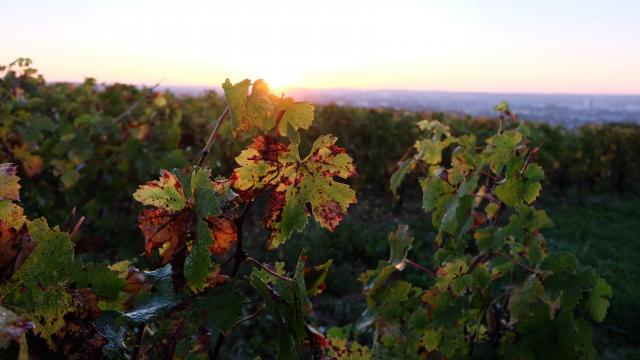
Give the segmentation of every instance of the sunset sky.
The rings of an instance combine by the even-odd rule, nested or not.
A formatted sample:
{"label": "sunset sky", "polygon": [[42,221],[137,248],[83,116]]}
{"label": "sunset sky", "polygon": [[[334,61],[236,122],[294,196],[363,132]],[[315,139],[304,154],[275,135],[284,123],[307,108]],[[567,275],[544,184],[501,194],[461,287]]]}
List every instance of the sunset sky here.
{"label": "sunset sky", "polygon": [[0,64],[5,64],[21,56],[29,57],[48,80],[80,81],[89,75],[101,82],[121,82],[152,84],[162,80],[164,85],[218,85],[228,77],[235,81],[245,78],[263,78],[277,87],[393,89],[414,89],[460,91],[640,94],[640,0],[572,0],[502,1],[488,0],[358,1],[338,0],[308,1],[159,1],[133,0],[93,1],[60,0],[56,1],[0,1]]}

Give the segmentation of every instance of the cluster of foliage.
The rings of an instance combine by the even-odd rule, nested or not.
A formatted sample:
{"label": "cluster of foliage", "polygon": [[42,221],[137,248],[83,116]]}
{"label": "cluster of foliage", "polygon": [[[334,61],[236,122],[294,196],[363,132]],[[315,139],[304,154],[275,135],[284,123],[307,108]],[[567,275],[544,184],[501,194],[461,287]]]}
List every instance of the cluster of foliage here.
{"label": "cluster of foliage", "polygon": [[[161,171],[160,178],[140,186],[132,196],[145,207],[137,218],[145,240],[145,253],[152,256],[157,248],[163,266],[152,271],[140,271],[128,260],[112,264],[87,263],[74,257],[73,238],[82,223],[83,217],[72,227],[74,212],[62,227],[50,227],[44,219],[28,220],[19,204],[19,182],[15,164],[0,165],[0,239],[2,282],[0,293],[2,332],[0,340],[6,356],[35,357],[60,356],[71,358],[123,357],[217,358],[227,335],[237,325],[266,313],[278,325],[278,359],[296,358],[302,351],[319,352],[328,340],[312,325],[310,296],[321,294],[331,262],[307,268],[303,254],[288,273],[284,263],[266,264],[250,256],[243,247],[243,224],[253,202],[260,197],[270,198],[263,224],[269,233],[266,243],[272,250],[285,242],[294,231],[302,231],[311,215],[322,226],[332,231],[344,217],[350,204],[356,201],[355,192],[343,181],[356,174],[353,162],[344,149],[335,145],[337,139],[331,135],[319,136],[306,156],[300,156],[300,130],[307,129],[313,121],[314,106],[271,95],[265,82],[247,80],[233,85],[228,81],[223,85],[229,106],[217,121],[222,122],[228,113],[238,132],[258,128],[261,133],[235,158],[238,165],[229,178],[213,177],[211,169],[197,165],[189,168]],[[252,264],[254,269],[246,276],[237,277],[241,264]],[[226,275],[222,268],[227,259],[234,263]]]}
{"label": "cluster of foliage", "polygon": [[[141,183],[154,176],[158,169],[183,168],[195,162],[200,145],[207,140],[208,128],[225,106],[224,99],[212,91],[198,96],[175,96],[170,93],[121,84],[99,85],[91,78],[80,84],[46,83],[26,58],[0,70],[0,152],[3,161],[20,165],[18,170],[24,186],[25,212],[32,217],[45,216],[53,223],[63,222],[70,208],[76,207],[88,220],[77,236],[78,252],[96,259],[129,258],[141,252],[140,242],[129,240],[141,236],[136,228],[134,201],[129,195]],[[531,143],[537,146],[543,144],[537,159],[547,172],[544,181],[548,189],[564,192],[578,187],[584,190],[614,189],[621,192],[640,192],[640,128],[636,126],[592,125],[570,130],[541,123],[529,123]],[[452,114],[422,113],[384,109],[358,109],[329,105],[316,110],[316,119],[301,136],[301,146],[305,147],[323,134],[332,133],[349,145],[350,154],[359,165],[359,175],[352,183],[355,189],[372,188],[378,191],[384,190],[397,160],[405,152],[407,143],[413,143],[420,135],[415,124],[425,118],[445,122],[455,133],[473,133],[481,141],[495,133],[498,121],[457,117]],[[233,124],[225,121],[211,150],[214,167],[222,173],[230,173],[235,165],[235,157],[245,143],[232,138]],[[241,139],[259,134],[259,128],[236,133]]]}
{"label": "cluster of foliage", "polygon": [[[356,173],[353,159],[336,143],[337,138],[320,131],[336,124],[314,120],[314,105],[272,95],[264,81],[224,82],[225,102],[212,93],[202,98],[181,98],[118,84],[100,90],[91,78],[80,85],[46,84],[23,58],[8,67],[0,85],[0,203],[0,358],[219,358],[227,339],[242,324],[266,323],[277,328],[277,357],[283,359],[303,357],[342,359],[394,358],[549,357],[542,349],[560,357],[593,357],[589,317],[600,322],[605,316],[612,289],[591,269],[582,268],[570,254],[549,255],[540,229],[552,224],[544,212],[533,208],[543,180],[542,168],[532,161],[542,153],[525,138],[536,133],[523,125],[486,138],[486,147],[472,135],[454,137],[449,126],[437,121],[420,121],[420,129],[431,136],[416,142],[414,157],[404,157],[391,181],[395,192],[407,173],[423,173],[424,206],[438,231],[433,271],[407,258],[414,244],[408,228],[402,225],[390,235],[391,257],[361,276],[368,309],[356,325],[322,331],[313,320],[311,298],[323,293],[331,261],[309,267],[306,254],[296,254],[294,263],[260,261],[247,245],[247,219],[266,201],[262,223],[267,239],[257,242],[277,258],[282,252],[272,252],[307,226],[311,215],[320,227],[333,231],[356,201],[355,192],[347,183]],[[384,112],[370,111],[381,116],[371,127],[378,129],[381,149],[399,157],[392,133],[416,134],[407,127],[416,122],[413,113],[404,128],[386,120]],[[370,144],[353,142],[355,153],[370,170],[360,179],[385,178],[387,171]],[[426,290],[399,278],[407,265],[425,272],[431,285]],[[201,163],[210,150],[214,156],[215,172]],[[341,136],[349,136],[350,123],[333,128]],[[222,113],[207,141],[208,130],[215,112]],[[207,143],[198,162],[193,145]],[[115,237],[122,240],[99,248],[95,245]],[[372,334],[373,346],[358,344]],[[121,247],[105,257],[98,251]],[[145,258],[135,257],[135,250],[144,248]],[[161,168],[159,179],[146,181]],[[503,117],[513,116],[504,106]]]}
{"label": "cluster of foliage", "polygon": [[[204,144],[213,115],[222,111],[224,101],[212,92],[197,98],[178,98],[170,94],[121,84],[98,86],[94,79],[86,79],[82,84],[48,83],[29,66],[28,59],[21,59],[4,69],[4,76],[0,77],[0,152],[3,161],[18,164],[23,186],[22,198],[26,200],[25,209],[31,217],[46,216],[50,221],[58,223],[64,221],[70,209],[75,207],[90,220],[78,235],[78,250],[83,253],[90,252],[125,258],[139,254],[141,247],[135,242],[118,240],[135,238],[138,234],[135,221],[135,209],[131,195],[139,184],[154,176],[159,168],[182,168],[190,164],[198,150],[192,145]],[[212,150],[218,161],[225,161],[225,170],[232,166],[233,156],[220,153],[220,148],[238,152],[241,145],[222,139],[224,143]]]}
{"label": "cluster of foliage", "polygon": [[[546,170],[544,184],[555,192],[561,194],[571,194],[577,191],[582,195],[604,192],[631,193],[640,194],[640,127],[636,124],[587,124],[571,129],[538,121],[534,122],[523,121],[531,131],[528,138],[533,146],[541,146],[537,161]],[[394,171],[397,159],[405,153],[407,143],[411,144],[421,137],[417,123],[423,119],[436,120],[447,125],[456,133],[474,134],[479,141],[484,141],[496,133],[499,122],[499,118],[473,117],[440,112],[426,113],[388,109],[375,109],[353,108],[344,106],[328,105],[319,109],[319,121],[310,129],[313,134],[321,134],[329,129],[350,146],[351,153],[359,168],[360,176],[354,184],[358,188],[366,187],[378,190],[386,189],[388,184],[386,180]],[[372,142],[378,146],[371,147]]]}
{"label": "cluster of foliage", "polygon": [[[423,196],[423,210],[430,212],[433,225],[438,231],[435,241],[437,250],[433,255],[434,271],[407,258],[414,242],[407,227],[402,225],[389,236],[390,258],[362,275],[368,307],[358,325],[358,330],[373,329],[373,352],[376,357],[419,358],[494,358],[499,357],[525,359],[550,358],[564,359],[595,358],[590,320],[601,322],[605,317],[613,289],[593,269],[581,267],[575,257],[568,253],[550,254],[540,230],[553,224],[544,211],[536,209],[533,205],[540,192],[543,169],[533,161],[539,149],[530,147],[527,138],[529,130],[525,125],[500,130],[480,147],[474,135],[453,136],[449,127],[439,122],[426,120],[418,124],[426,136],[414,144],[415,155],[401,161],[391,179],[391,189],[395,192],[408,172],[419,172]],[[400,275],[407,265],[418,268],[433,281],[425,290],[402,279]],[[516,119],[505,103],[497,106],[504,119]]]}

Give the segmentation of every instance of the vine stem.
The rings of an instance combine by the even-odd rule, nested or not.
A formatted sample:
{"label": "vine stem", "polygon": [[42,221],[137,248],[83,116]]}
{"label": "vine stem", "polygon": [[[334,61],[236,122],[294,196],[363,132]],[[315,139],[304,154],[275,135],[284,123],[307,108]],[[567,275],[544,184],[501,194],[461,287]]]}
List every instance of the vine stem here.
{"label": "vine stem", "polygon": [[[234,220],[236,226],[237,234],[236,251],[234,257],[234,262],[232,271],[230,277],[233,278],[237,276],[241,265],[248,257],[243,248],[243,225],[246,218],[253,203],[252,199],[244,208],[238,218]],[[221,333],[218,337],[213,350],[208,352],[209,359],[218,359],[219,357],[220,351],[226,339],[225,335]],[[224,118],[221,114],[216,129]],[[206,155],[204,152],[207,147],[206,145],[203,151],[204,156],[201,157],[202,160]],[[214,138],[215,128],[210,139]],[[228,106],[223,114],[224,115],[228,110]]]}
{"label": "vine stem", "polygon": [[229,106],[226,106],[223,112],[218,118],[214,127],[205,145],[201,151],[200,157],[197,162],[195,167],[200,167],[202,164],[205,158],[209,153],[213,144],[213,143],[221,125],[227,116],[229,111]]}
{"label": "vine stem", "polygon": [[437,274],[433,271],[418,263],[414,262],[414,261],[407,258],[406,261],[407,264],[415,268],[424,272],[434,279],[438,278],[437,277]]}
{"label": "vine stem", "polygon": [[127,116],[130,116],[132,111],[142,104],[143,101],[149,96],[150,96],[157,87],[160,86],[160,82],[157,83],[148,89],[144,89],[143,92],[147,92],[137,100],[128,108],[122,113],[113,120],[116,123],[123,119]]}
{"label": "vine stem", "polygon": [[531,272],[531,273],[538,274],[540,271],[536,269],[530,267],[506,255],[500,252],[496,252],[496,254],[502,257],[516,265],[519,266],[524,269]]}
{"label": "vine stem", "polygon": [[288,282],[292,282],[294,280],[292,279],[287,277],[279,274],[261,262],[247,255],[246,260],[247,260],[253,263],[259,267],[275,277]]}

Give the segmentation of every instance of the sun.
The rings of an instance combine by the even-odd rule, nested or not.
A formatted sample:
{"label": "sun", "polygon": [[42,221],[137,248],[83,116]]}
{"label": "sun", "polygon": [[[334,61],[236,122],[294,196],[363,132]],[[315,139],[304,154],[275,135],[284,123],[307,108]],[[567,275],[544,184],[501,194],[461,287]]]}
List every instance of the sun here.
{"label": "sun", "polygon": [[278,95],[286,93],[289,90],[295,85],[295,76],[291,73],[284,71],[267,71],[262,75],[265,82],[270,86],[271,92]]}

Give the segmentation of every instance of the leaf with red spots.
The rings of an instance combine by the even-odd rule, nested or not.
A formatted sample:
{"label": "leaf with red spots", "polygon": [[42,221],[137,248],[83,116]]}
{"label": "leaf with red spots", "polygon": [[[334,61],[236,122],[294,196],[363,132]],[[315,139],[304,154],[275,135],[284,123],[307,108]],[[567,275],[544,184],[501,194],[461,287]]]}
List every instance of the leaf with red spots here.
{"label": "leaf with red spots", "polygon": [[145,205],[152,206],[166,210],[175,211],[180,210],[185,207],[187,200],[182,185],[176,176],[167,170],[162,170],[160,179],[148,182],[147,184],[140,186],[133,196],[138,201]]}
{"label": "leaf with red spots", "polygon": [[254,139],[249,148],[243,151],[236,160],[240,167],[235,169],[233,176],[234,187],[240,191],[257,191],[274,186],[265,220],[265,227],[270,230],[269,247],[275,248],[288,239],[294,230],[301,231],[307,223],[308,209],[310,209],[315,219],[324,227],[332,231],[342,221],[350,204],[356,202],[355,193],[348,185],[335,181],[335,177],[346,179],[356,174],[351,156],[347,155],[345,149],[335,146],[337,138],[327,135],[317,139],[310,152],[303,160],[300,156],[297,145],[285,146],[272,137],[260,136]]}
{"label": "leaf with red spots", "polygon": [[281,170],[287,165],[287,159],[282,156],[289,153],[290,147],[277,141],[276,138],[269,136],[259,136],[254,138],[248,148],[242,151],[239,156],[234,160],[241,166],[234,170],[231,178],[236,189],[241,191],[258,191],[271,184],[274,184],[279,178],[281,174]]}
{"label": "leaf with red spots", "polygon": [[[208,217],[220,215],[221,211],[220,202],[228,202],[232,194],[224,189],[224,184],[215,185],[211,180],[211,170],[206,168],[196,168],[190,173],[177,170],[171,173],[163,169],[160,179],[141,186],[134,195],[135,199],[146,205],[154,206],[156,209],[144,209],[138,218],[139,226],[145,237],[145,251],[148,256],[154,248],[158,248],[165,264],[171,261],[181,270],[190,288],[195,291],[202,290],[213,267],[208,248],[214,245],[213,236],[206,221]],[[183,250],[182,255],[174,260],[174,256]],[[220,252],[225,247],[221,245]]]}
{"label": "leaf with red spots", "polygon": [[[284,176],[288,177],[287,181],[282,181],[274,191],[284,193],[285,204],[281,209],[278,205],[272,207],[273,212],[268,215],[269,222],[267,226],[272,232],[269,241],[269,247],[274,248],[286,240],[294,230],[301,231],[306,223],[307,208],[309,207],[315,219],[321,226],[333,231],[345,216],[349,205],[356,202],[355,192],[346,184],[335,181],[335,177],[346,179],[356,174],[351,156],[347,155],[345,149],[334,145],[338,139],[330,135],[325,135],[317,139],[313,145],[310,154],[302,160],[295,162],[284,171]],[[297,154],[297,148],[292,153]],[[272,195],[272,200],[277,199]]]}

